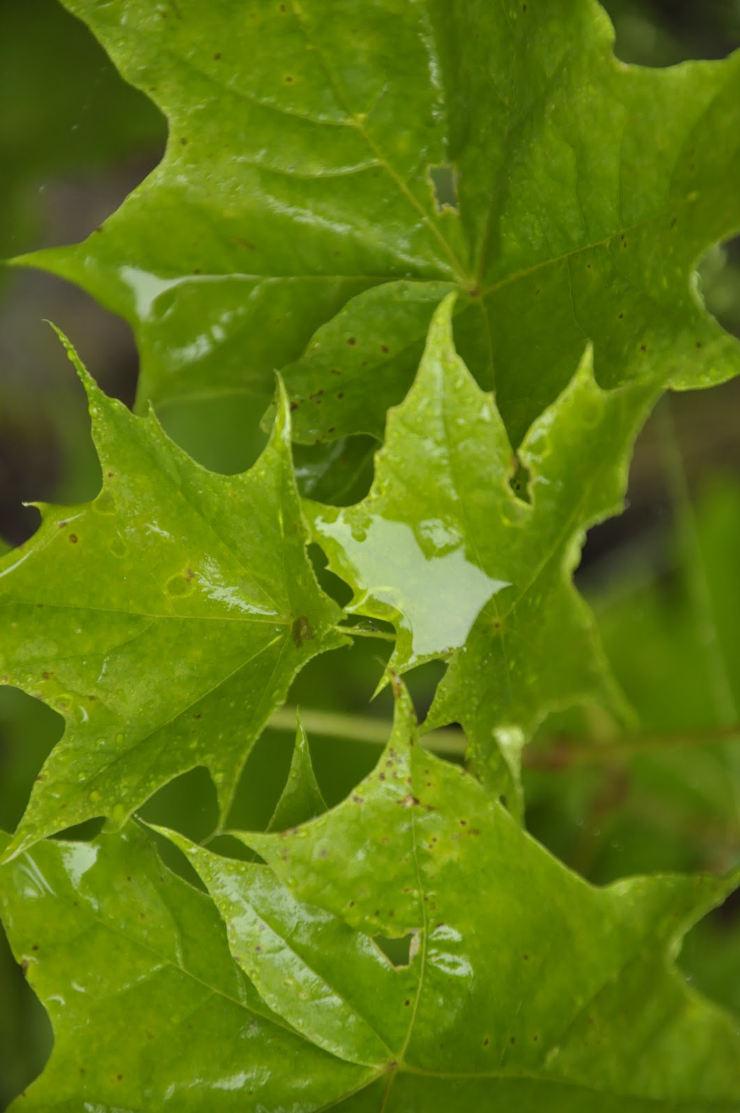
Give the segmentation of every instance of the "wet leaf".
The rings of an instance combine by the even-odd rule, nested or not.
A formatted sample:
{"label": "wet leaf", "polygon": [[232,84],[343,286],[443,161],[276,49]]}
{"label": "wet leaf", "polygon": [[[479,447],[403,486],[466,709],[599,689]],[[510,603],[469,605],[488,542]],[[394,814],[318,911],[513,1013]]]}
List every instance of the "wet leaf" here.
{"label": "wet leaf", "polygon": [[546,4],[374,0],[365,6],[304,0],[153,4],[145,0],[65,0],[68,8],[87,22],[127,79],[160,105],[169,120],[170,139],[163,163],[103,227],[80,246],[43,252],[25,260],[76,281],[133,324],[143,356],[141,398],[172,409],[216,399],[251,410],[270,397],[272,369],[286,366],[299,440],[325,440],[362,431],[381,435],[386,407],[402,398],[416,367],[433,308],[447,290],[457,289],[458,343],[482,387],[496,386],[499,407],[513,443],[566,386],[587,340],[593,341],[597,381],[610,387],[648,374],[685,386],[708,385],[740,371],[740,349],[704,311],[688,276],[704,249],[735,231],[740,219],[740,56],[656,70],[624,65],[613,57],[611,25],[594,0],[554,0]]}
{"label": "wet leaf", "polygon": [[516,791],[520,747],[548,709],[592,696],[619,708],[619,700],[598,642],[592,616],[570,581],[586,527],[621,508],[627,463],[635,435],[655,395],[654,385],[639,383],[605,392],[594,381],[588,351],[564,394],[531,426],[517,457],[528,478],[517,495],[511,487],[517,464],[493,396],[482,392],[455,351],[451,332],[452,302],[448,299],[437,311],[415,383],[404,402],[389,414],[385,443],[376,456],[375,479],[368,498],[350,508],[310,505],[313,533],[326,552],[332,569],[352,586],[355,595],[348,610],[395,623],[399,638],[389,665],[402,672],[434,657],[451,661],[430,713],[430,725],[458,721],[465,727],[479,771],[504,791]]}
{"label": "wet leaf", "polygon": [[42,1076],[11,1107],[14,1113],[91,1110],[109,1113],[162,1110],[225,1113],[262,1109],[319,1109],[333,1104],[370,1078],[370,1071],[336,1059],[294,1033],[267,1008],[229,953],[223,924],[209,899],[163,867],[148,837],[131,825],[122,834],[104,836],[92,843],[45,841],[0,869],[0,907],[16,958],[24,965],[30,983],[49,1011],[55,1034],[54,1052]]}
{"label": "wet leaf", "polygon": [[201,469],[166,437],[154,416],[134,417],[122,405],[103,396],[82,369],[104,481],[94,502],[78,507],[43,507],[43,525],[29,543],[7,555],[0,567],[0,601],[4,622],[0,677],[48,703],[66,719],[66,733],[45,764],[16,837],[14,849],[92,816],[105,815],[119,828],[138,805],[174,776],[202,764],[210,770],[225,815],[247,755],[274,707],[281,703],[294,674],[317,653],[343,643],[333,629],[339,610],[318,588],[305,552],[305,537],[291,463],[287,401],[280,392],[279,413],[269,445],[250,472],[228,478]]}
{"label": "wet leaf", "polygon": [[[307,1040],[342,1059],[366,1064],[385,1074],[384,1111],[515,1108],[518,1113],[604,1109],[612,1113],[645,1113],[652,1109],[731,1112],[740,1097],[736,1067],[740,1037],[729,1017],[684,985],[670,963],[687,928],[724,895],[731,883],[717,878],[669,876],[630,879],[600,890],[592,887],[552,859],[469,774],[425,752],[416,742],[412,708],[401,692],[394,731],[375,771],[342,804],[307,824],[281,835],[242,834],[272,868],[224,859],[173,835],[203,878],[227,925],[231,952],[267,1002]],[[408,965],[394,966],[370,945],[375,936],[397,937],[413,932]]]}
{"label": "wet leaf", "polygon": [[299,714],[296,733],[294,750],[287,780],[268,826],[269,830],[282,830],[299,824],[317,815],[326,810],[326,805],[314,773],[307,735]]}

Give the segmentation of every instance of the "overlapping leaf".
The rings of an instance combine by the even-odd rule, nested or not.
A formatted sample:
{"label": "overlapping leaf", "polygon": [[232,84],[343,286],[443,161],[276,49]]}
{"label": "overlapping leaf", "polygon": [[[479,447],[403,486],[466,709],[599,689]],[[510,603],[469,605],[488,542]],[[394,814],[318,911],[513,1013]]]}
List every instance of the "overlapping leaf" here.
{"label": "overlapping leaf", "polygon": [[480,390],[455,351],[451,333],[452,302],[448,299],[436,313],[415,384],[402,404],[389,414],[385,443],[377,455],[375,481],[365,501],[347,509],[312,504],[310,511],[314,535],[327,552],[331,568],[355,589],[351,611],[395,622],[400,636],[390,664],[401,671],[437,656],[451,659],[430,714],[430,723],[459,721],[466,727],[478,764],[500,774],[500,746],[514,781],[521,744],[549,707],[592,697],[617,702],[590,613],[570,582],[585,527],[619,509],[626,479],[626,464],[634,437],[655,393],[654,385],[640,383],[605,392],[594,381],[588,352],[566,392],[532,425],[518,456],[528,475],[529,503],[511,489],[515,460],[494,398]]}
{"label": "overlapping leaf", "polygon": [[343,642],[333,629],[339,610],[318,588],[305,552],[304,530],[292,469],[287,401],[281,392],[277,421],[268,447],[250,472],[230,478],[202,470],[168,440],[154,417],[138,418],[104,396],[81,370],[88,394],[94,434],[103,472],[103,490],[90,505],[68,508],[45,508],[42,528],[25,546],[6,555],[0,568],[0,606],[3,618],[0,678],[44,700],[66,718],[66,733],[43,768],[15,842],[16,847],[95,815],[107,815],[120,827],[132,810],[169,779],[200,764],[208,767],[216,785],[222,812],[226,812],[243,764],[272,709],[281,701],[294,674],[315,654]]}
{"label": "overlapping leaf", "polygon": [[373,1072],[337,1059],[301,1038],[269,1010],[229,954],[224,927],[210,900],[162,867],[149,838],[130,826],[123,834],[106,836],[93,843],[42,842],[0,870],[0,906],[11,943],[32,985],[48,1009],[55,1031],[55,1049],[43,1076],[10,1108],[47,1113],[73,1113],[95,1109],[97,1113],[156,1113],[242,1113],[246,1110],[299,1108],[318,1111],[366,1081]]}
{"label": "overlapping leaf", "polygon": [[97,233],[79,247],[43,252],[29,260],[73,280],[133,323],[143,355],[141,397],[163,405],[269,399],[272,369],[289,364],[288,388],[297,403],[295,436],[311,441],[365,430],[380,435],[387,406],[400,400],[413,375],[433,308],[446,290],[458,289],[458,339],[481,385],[496,385],[499,405],[513,443],[566,384],[588,338],[593,341],[597,379],[610,387],[649,372],[681,385],[707,385],[740,371],[739,349],[705,313],[687,279],[703,249],[740,227],[740,54],[718,63],[691,63],[660,71],[626,66],[613,57],[610,21],[594,0],[460,2],[375,0],[366,4],[300,0],[225,0],[213,6],[193,0],[154,5],[145,0],[66,0],[68,8],[88,23],[127,79],[147,93],[167,114],[171,130],[163,164]]}
{"label": "overlapping leaf", "polygon": [[[46,1111],[171,1109],[194,1112],[291,1109],[401,1112],[511,1108],[523,1113],[588,1113],[596,1104],[609,1113],[729,1113],[737,1106],[738,1033],[727,1016],[688,988],[670,964],[682,934],[727,891],[729,882],[705,877],[638,878],[596,890],[552,860],[468,774],[422,751],[416,742],[412,708],[401,692],[394,731],[375,771],[338,808],[283,834],[242,836],[270,865],[227,860],[173,835],[203,878],[228,929],[226,934],[210,901],[163,868],[146,836],[134,828],[87,843],[43,842],[0,870],[0,901],[15,952],[52,1015],[57,1040],[50,1066],[16,1108]],[[386,958],[387,940],[411,935],[407,962]]]}
{"label": "overlapping leaf", "polygon": [[[738,1100],[736,1064],[740,1038],[730,1019],[691,991],[666,961],[689,925],[723,895],[728,883],[715,878],[640,877],[597,891],[552,860],[468,774],[424,752],[415,742],[413,712],[402,692],[394,732],[376,770],[339,807],[284,835],[243,835],[277,873],[280,884],[266,867],[225,860],[176,836],[206,883],[227,924],[231,951],[270,1006],[308,1040],[345,1061],[370,1065],[385,1075],[383,1110],[512,1109],[522,1113],[600,1108],[621,1113],[653,1109],[730,1112]],[[407,964],[392,966],[371,944],[374,937],[397,937],[412,937]]]}

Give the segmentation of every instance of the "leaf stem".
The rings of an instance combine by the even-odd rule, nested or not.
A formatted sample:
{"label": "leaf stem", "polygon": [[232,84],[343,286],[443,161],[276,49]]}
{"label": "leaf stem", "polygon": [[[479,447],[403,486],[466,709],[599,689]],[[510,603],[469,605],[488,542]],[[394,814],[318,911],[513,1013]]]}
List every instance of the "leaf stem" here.
{"label": "leaf stem", "polygon": [[348,625],[336,624],[334,627],[338,632],[352,636],[358,636],[385,640],[393,642],[396,640],[396,635],[391,632],[378,629],[372,627],[356,625]]}
{"label": "leaf stem", "polygon": [[[698,730],[667,734],[639,733],[626,735],[614,742],[597,742],[560,735],[524,752],[524,763],[530,768],[551,771],[560,771],[576,765],[609,763],[645,752],[684,746],[717,745],[740,738],[740,723]],[[345,740],[383,746],[390,736],[391,724],[385,720],[371,716],[301,708],[301,717],[307,732]],[[465,750],[465,740],[461,729],[449,728],[429,732],[421,737],[421,742],[427,749],[445,756],[462,757]],[[296,727],[296,707],[286,706],[274,712],[267,725],[274,730],[293,733]]]}
{"label": "leaf stem", "polygon": [[[391,724],[386,720],[370,716],[355,715],[330,711],[312,710],[301,707],[300,711],[302,722],[308,733],[383,746],[391,734]],[[447,756],[462,756],[465,748],[464,736],[460,730],[450,729],[430,732],[422,738],[423,744],[429,749]],[[269,727],[277,731],[294,732],[296,727],[296,707],[286,706],[274,712],[268,723]]]}

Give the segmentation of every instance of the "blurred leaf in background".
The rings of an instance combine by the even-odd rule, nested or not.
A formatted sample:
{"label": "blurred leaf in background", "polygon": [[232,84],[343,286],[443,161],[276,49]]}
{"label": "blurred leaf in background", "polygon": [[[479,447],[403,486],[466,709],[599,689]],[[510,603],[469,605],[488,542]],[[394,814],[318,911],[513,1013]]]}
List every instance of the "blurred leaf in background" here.
{"label": "blurred leaf in background", "polygon": [[[736,477],[713,477],[702,492],[695,517],[690,506],[678,503],[673,541],[624,566],[602,596],[591,597],[612,665],[639,718],[635,736],[615,739],[609,726],[586,712],[550,720],[526,783],[530,828],[561,857],[599,883],[643,871],[729,870],[740,861],[740,587],[740,483]],[[727,908],[696,929],[685,956],[706,991],[740,1010],[740,951],[737,909]]]}

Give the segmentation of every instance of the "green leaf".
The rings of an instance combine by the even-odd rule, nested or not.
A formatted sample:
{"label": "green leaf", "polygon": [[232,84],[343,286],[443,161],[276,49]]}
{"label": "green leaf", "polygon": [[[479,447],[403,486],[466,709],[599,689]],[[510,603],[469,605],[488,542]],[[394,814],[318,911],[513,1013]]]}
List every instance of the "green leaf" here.
{"label": "green leaf", "polygon": [[356,932],[336,916],[296,900],[266,866],[225,859],[190,842],[181,835],[159,829],[181,848],[204,880],[227,926],[231,952],[265,1002],[306,1039],[343,1060],[380,1069],[393,1059],[404,1038],[409,1016],[404,1002],[415,993],[418,973],[407,966],[396,969],[369,936]]}
{"label": "green leaf", "polygon": [[349,611],[394,622],[399,638],[389,666],[402,672],[434,657],[451,659],[430,713],[429,724],[459,721],[466,729],[477,765],[495,781],[515,785],[521,744],[550,707],[591,697],[619,706],[590,613],[570,582],[585,528],[621,508],[631,443],[655,395],[655,386],[640,383],[605,392],[594,381],[588,352],[566,392],[533,424],[519,452],[519,463],[528,473],[529,503],[513,492],[511,482],[517,464],[493,397],[482,392],[455,351],[451,331],[452,299],[446,300],[435,315],[416,381],[404,402],[389,414],[384,447],[377,453],[375,479],[367,499],[348,509],[316,505],[310,507],[313,535],[326,551],[331,568],[355,590]]}
{"label": "green leaf", "polygon": [[[665,1109],[693,1113],[735,1109],[739,1096],[737,1073],[740,1036],[727,1016],[688,988],[671,965],[682,935],[701,914],[722,898],[730,883],[717,878],[668,876],[630,879],[604,889],[593,888],[552,859],[470,775],[419,748],[409,699],[401,690],[393,733],[375,771],[341,805],[295,830],[278,835],[240,834],[272,868],[223,859],[175,836],[204,879],[227,925],[231,951],[270,1006],[312,1043],[386,1073],[385,1111],[515,1108],[518,1113],[600,1110],[619,1113]],[[394,967],[369,946],[373,936],[400,937],[413,933],[408,964]]]}
{"label": "green leaf", "polygon": [[305,729],[298,712],[298,718],[294,750],[287,780],[267,829],[281,831],[310,819],[326,810],[326,804],[316,779],[312,763],[309,744]]}
{"label": "green leaf", "polygon": [[296,672],[317,653],[344,643],[332,629],[340,611],[318,588],[305,551],[305,537],[292,468],[287,401],[281,388],[278,418],[269,444],[250,472],[228,478],[203,470],[170,442],[152,414],[140,419],[101,393],[77,363],[88,395],[94,435],[103,473],[103,490],[91,504],[68,508],[44,508],[41,530],[24,546],[7,555],[0,567],[0,596],[5,632],[0,659],[0,677],[48,703],[66,719],[66,733],[44,766],[13,845],[14,849],[94,815],[107,815],[118,828],[138,805],[171,778],[201,764],[209,768],[225,815],[246,758],[274,707],[281,703]]}
{"label": "green leaf", "polygon": [[387,406],[400,400],[413,375],[433,308],[445,291],[456,289],[460,347],[482,386],[496,385],[499,406],[513,443],[566,385],[587,340],[593,341],[597,380],[610,387],[648,374],[681,386],[706,386],[740,371],[740,350],[703,309],[688,277],[701,252],[740,227],[740,56],[655,70],[624,65],[613,57],[610,21],[594,0],[557,0],[544,4],[376,0],[370,5],[326,5],[315,0],[225,0],[214,6],[191,0],[156,6],[146,0],[65,0],[69,9],[87,22],[128,81],[146,92],[169,117],[169,141],[164,161],[97,233],[77,247],[50,250],[22,259],[77,282],[133,324],[144,360],[140,399],[172,408],[221,397],[226,407],[270,397],[272,368],[287,366],[299,440],[330,439],[362,430],[380,436]]}
{"label": "green leaf", "polygon": [[54,1053],[41,1079],[11,1106],[12,1112],[65,1113],[154,1113],[161,1110],[226,1113],[263,1109],[317,1110],[333,1104],[368,1080],[370,1072],[334,1058],[295,1034],[267,1008],[229,954],[224,927],[210,900],[162,866],[149,838],[132,825],[119,835],[104,836],[92,843],[45,841],[0,869],[0,906],[16,958],[25,966],[30,983],[50,1013],[55,1033]]}

